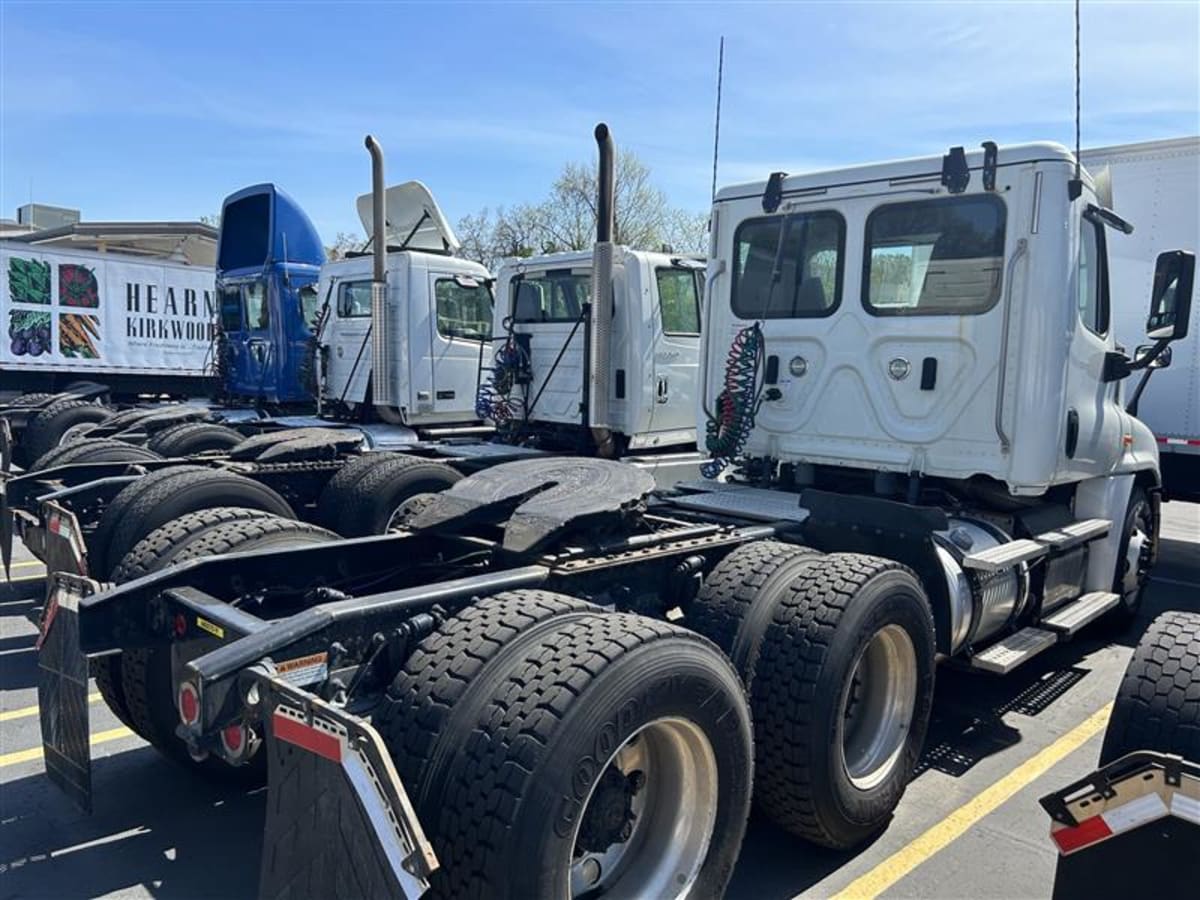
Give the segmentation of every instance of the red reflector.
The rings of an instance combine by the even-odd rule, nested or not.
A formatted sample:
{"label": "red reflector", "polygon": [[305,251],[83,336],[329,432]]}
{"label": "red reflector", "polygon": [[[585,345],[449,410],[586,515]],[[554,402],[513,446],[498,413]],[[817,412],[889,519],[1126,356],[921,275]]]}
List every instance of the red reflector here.
{"label": "red reflector", "polygon": [[273,730],[276,738],[285,741],[329,760],[340,763],[342,758],[340,739],[329,733],[312,727],[276,712],[273,718]]}
{"label": "red reflector", "polygon": [[1060,829],[1052,833],[1052,837],[1063,853],[1067,853],[1108,837],[1113,833],[1108,825],[1101,816],[1097,815],[1075,827]]}
{"label": "red reflector", "polygon": [[184,683],[181,687],[179,692],[178,703],[181,719],[185,725],[191,725],[199,720],[199,699],[195,687],[189,683]]}
{"label": "red reflector", "polygon": [[174,617],[173,625],[174,631],[176,637],[183,637],[187,631],[187,621],[185,617],[182,613],[177,613]]}
{"label": "red reflector", "polygon": [[222,740],[226,750],[231,754],[236,755],[242,751],[245,741],[245,734],[243,728],[240,724],[233,724],[226,727],[222,732]]}

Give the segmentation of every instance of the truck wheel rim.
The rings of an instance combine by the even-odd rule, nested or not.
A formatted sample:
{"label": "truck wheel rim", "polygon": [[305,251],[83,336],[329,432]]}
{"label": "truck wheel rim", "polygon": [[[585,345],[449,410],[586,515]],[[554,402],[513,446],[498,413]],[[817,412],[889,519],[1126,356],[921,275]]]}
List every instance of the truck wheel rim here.
{"label": "truck wheel rim", "polygon": [[1148,572],[1151,545],[1148,537],[1149,523],[1149,514],[1144,504],[1139,507],[1134,515],[1124,563],[1125,568],[1122,586],[1122,593],[1127,598],[1136,594],[1145,580]]}
{"label": "truck wheel rim", "polygon": [[627,897],[681,897],[688,894],[698,875],[708,851],[715,824],[718,799],[718,777],[715,754],[708,738],[696,724],[680,718],[662,718],[644,725],[619,747],[593,782],[574,832],[570,863],[570,896],[575,897],[598,893]]}
{"label": "truck wheel rim", "polygon": [[862,791],[874,788],[887,778],[897,764],[904,749],[910,729],[916,702],[917,684],[916,654],[911,638],[901,626],[892,624],[879,630],[862,650],[855,664],[852,676],[844,691],[840,744],[845,771],[851,783]]}

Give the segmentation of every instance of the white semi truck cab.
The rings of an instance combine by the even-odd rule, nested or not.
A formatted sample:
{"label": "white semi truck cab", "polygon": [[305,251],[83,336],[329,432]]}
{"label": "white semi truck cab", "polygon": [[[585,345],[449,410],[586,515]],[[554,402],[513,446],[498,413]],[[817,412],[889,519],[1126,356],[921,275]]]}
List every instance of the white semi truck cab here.
{"label": "white semi truck cab", "polygon": [[[707,474],[805,494],[862,498],[903,503],[895,528],[918,510],[936,509],[947,520],[933,537],[950,588],[942,651],[951,653],[970,648],[1085,597],[1097,615],[1133,598],[1155,551],[1160,483],[1155,436],[1122,405],[1122,378],[1150,366],[1169,341],[1185,337],[1194,257],[1186,252],[1163,253],[1158,259],[1147,338],[1156,343],[1135,362],[1117,348],[1113,334],[1106,245],[1110,234],[1135,228],[1110,210],[1103,190],[1061,145],[1043,143],[999,148],[989,142],[984,149],[794,177],[777,172],[767,181],[723,189],[715,199],[706,306],[702,444],[715,456]],[[847,524],[829,539],[890,556]],[[1051,642],[1028,628],[1013,646]]]}
{"label": "white semi truck cab", "polygon": [[[514,434],[533,431],[556,436],[561,445],[591,448],[593,439],[588,416],[592,403],[588,356],[593,274],[593,251],[578,251],[504,260],[497,275],[496,352],[481,394],[481,412]],[[700,337],[700,297],[703,287],[703,264],[695,259],[616,246],[613,253],[612,326],[607,341],[611,369],[605,392],[609,413],[608,449],[616,455],[695,445],[695,413]]]}
{"label": "white semi truck cab", "polygon": [[[377,305],[371,300],[375,255],[360,255],[324,265],[317,288],[323,312],[317,339],[322,362],[320,394],[323,413],[366,413],[389,423],[418,427],[472,421],[481,343],[489,336],[492,322],[492,277],[483,265],[455,256],[460,244],[427,187],[413,180],[386,190],[386,289]],[[360,196],[357,205],[369,238],[373,235],[371,193]]]}

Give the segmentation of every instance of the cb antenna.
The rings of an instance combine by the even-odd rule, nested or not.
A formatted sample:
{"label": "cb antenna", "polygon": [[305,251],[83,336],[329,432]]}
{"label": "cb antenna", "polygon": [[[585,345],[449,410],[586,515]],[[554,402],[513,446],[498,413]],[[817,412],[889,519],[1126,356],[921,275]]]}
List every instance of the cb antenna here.
{"label": "cb antenna", "polygon": [[723,76],[723,55],[724,39],[721,35],[719,47],[717,88],[716,95],[716,111],[714,133],[713,169],[712,180],[712,197],[715,201],[717,182],[717,174],[719,143],[722,86]]}
{"label": "cb antenna", "polygon": [[1069,182],[1068,189],[1069,199],[1073,201],[1082,194],[1081,164],[1081,73],[1080,0],[1075,0],[1074,7],[1075,71],[1075,169],[1074,178]]}

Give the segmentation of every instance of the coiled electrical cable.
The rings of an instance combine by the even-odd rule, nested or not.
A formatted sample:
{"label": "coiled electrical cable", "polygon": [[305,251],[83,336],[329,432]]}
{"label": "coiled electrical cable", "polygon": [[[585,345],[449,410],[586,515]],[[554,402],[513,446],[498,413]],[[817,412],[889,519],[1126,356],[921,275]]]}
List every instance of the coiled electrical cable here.
{"label": "coiled electrical cable", "polygon": [[760,321],[739,330],[734,338],[727,356],[723,391],[717,397],[714,411],[708,415],[705,446],[712,459],[702,465],[701,471],[704,478],[715,479],[732,462],[738,458],[753,429],[756,415],[760,406],[763,387],[763,362],[765,355],[765,340]]}
{"label": "coiled electrical cable", "polygon": [[489,420],[500,426],[512,421],[520,412],[521,400],[512,393],[522,366],[522,354],[511,334],[496,351],[490,373],[486,379],[481,380],[476,396],[475,413],[478,418]]}

